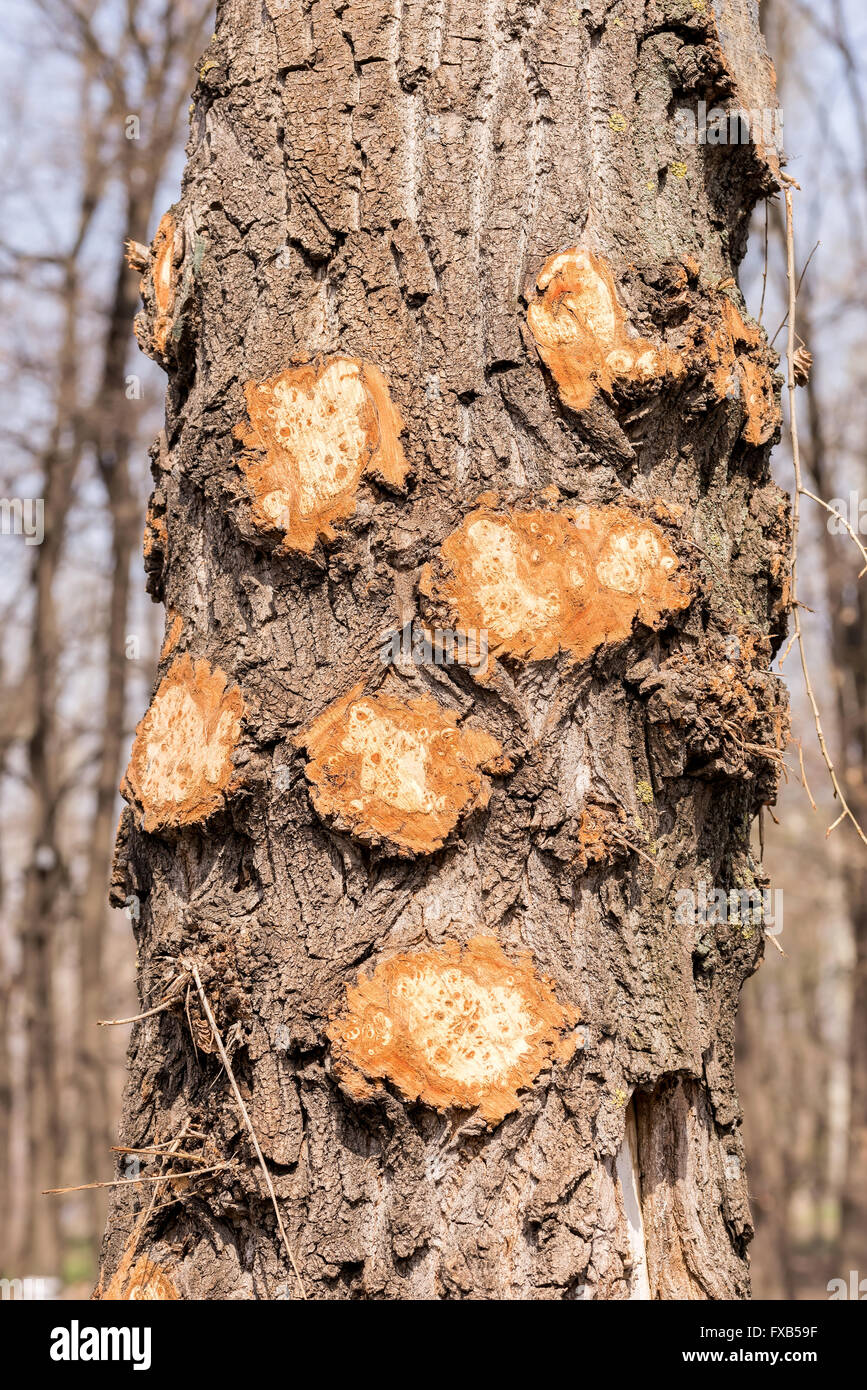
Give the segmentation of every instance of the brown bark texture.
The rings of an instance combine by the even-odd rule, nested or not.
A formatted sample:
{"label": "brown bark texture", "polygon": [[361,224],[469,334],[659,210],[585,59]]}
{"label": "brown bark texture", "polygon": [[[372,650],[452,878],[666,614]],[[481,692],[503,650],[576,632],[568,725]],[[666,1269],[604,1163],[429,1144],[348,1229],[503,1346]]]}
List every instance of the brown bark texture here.
{"label": "brown bark texture", "polygon": [[[169,1004],[133,1026],[121,1142],[146,1152],[141,1173],[191,1176],[118,1190],[107,1229],[98,1294],[258,1300],[298,1294],[264,1180],[191,975],[196,966],[266,1160],[307,1296],[325,1299],[745,1298],[751,1230],[732,1062],[738,992],[762,957],[762,923],[733,916],[716,925],[675,912],[684,889],[761,887],[749,829],[774,794],[787,705],[768,663],[785,630],[788,508],[767,469],[779,422],[776,359],[747,313],[734,278],[753,205],[777,186],[774,150],[676,143],[673,111],[703,99],[753,108],[774,105],[773,78],[750,0],[572,5],[553,0],[393,0],[388,4],[225,0],[198,75],[183,191],[144,266],[138,339],[168,370],[166,428],[153,450],[154,489],[145,544],[149,591],[166,605],[166,643],[152,706],[135,739],[115,860],[113,901],[133,904],[142,1009]],[[412,621],[416,646],[390,640]]]}

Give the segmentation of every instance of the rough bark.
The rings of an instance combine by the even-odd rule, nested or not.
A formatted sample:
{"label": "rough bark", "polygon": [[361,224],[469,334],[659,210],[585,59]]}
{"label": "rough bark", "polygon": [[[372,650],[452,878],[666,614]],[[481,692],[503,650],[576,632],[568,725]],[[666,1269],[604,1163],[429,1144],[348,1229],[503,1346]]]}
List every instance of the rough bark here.
{"label": "rough bark", "polygon": [[[731,1049],[738,993],[763,951],[759,923],[682,921],[678,889],[756,887],[749,825],[774,792],[786,708],[767,664],[784,628],[787,508],[766,467],[777,424],[773,361],[733,282],[754,200],[775,186],[772,150],[676,145],[671,112],[703,98],[767,107],[772,82],[751,4],[568,6],[548,0],[408,0],[396,5],[225,1],[199,72],[183,195],[144,275],[139,341],[168,368],[167,427],[156,448],[146,565],[152,594],[167,604],[167,638],[154,707],[137,734],[115,864],[114,901],[135,900],[142,1008],[173,1002],[132,1029],[122,1142],[143,1149],[172,1142],[233,1167],[177,1185],[163,1211],[133,1188],[114,1198],[99,1291],[126,1298],[141,1258],[182,1298],[272,1298],[296,1293],[262,1178],[187,972],[197,965],[275,1182],[283,1219],[308,1295],[327,1298],[727,1298],[747,1295],[749,1220]],[[443,633],[481,626],[491,638],[485,663],[442,660]],[[417,617],[421,658],[382,662],[383,636]],[[385,469],[397,412],[408,475]],[[190,1161],[157,1159],[143,1171],[187,1171]]]}

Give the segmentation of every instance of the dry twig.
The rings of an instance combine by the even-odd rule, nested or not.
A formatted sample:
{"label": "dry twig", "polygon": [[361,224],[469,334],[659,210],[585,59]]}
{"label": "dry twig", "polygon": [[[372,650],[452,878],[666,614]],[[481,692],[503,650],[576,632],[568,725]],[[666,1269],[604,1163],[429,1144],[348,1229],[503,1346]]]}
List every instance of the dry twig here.
{"label": "dry twig", "polygon": [[43,1190],[42,1195],[57,1195],[80,1191],[118,1186],[128,1186],[146,1183],[155,1183],[187,1180],[224,1169],[232,1164],[235,1160],[226,1160],[221,1163],[187,1173],[179,1172],[95,1182],[72,1186]]}
{"label": "dry twig", "polygon": [[307,1297],[303,1282],[283,1224],[272,1179],[246,1106],[239,1089],[220,1033],[203,987],[197,965],[191,962],[189,972],[195,984],[202,1008],[210,1025],[214,1040],[232,1089],[239,1112],[249,1134],[267,1186],[276,1218],[279,1231],[303,1299]]}

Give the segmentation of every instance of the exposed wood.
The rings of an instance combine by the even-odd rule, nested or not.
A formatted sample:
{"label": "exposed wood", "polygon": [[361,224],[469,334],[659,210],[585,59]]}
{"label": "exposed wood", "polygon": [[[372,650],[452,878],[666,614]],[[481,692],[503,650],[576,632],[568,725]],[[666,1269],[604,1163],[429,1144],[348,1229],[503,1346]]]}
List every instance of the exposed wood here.
{"label": "exposed wood", "polygon": [[437,1110],[476,1110],[488,1124],[497,1124],[520,1106],[518,1092],[531,1085],[542,1069],[556,1060],[568,1061],[578,1043],[575,1035],[563,1036],[577,1019],[576,1011],[559,1006],[549,983],[537,977],[529,957],[511,962],[494,938],[473,937],[462,951],[458,943],[446,941],[440,951],[410,951],[382,962],[370,978],[361,974],[357,985],[347,989],[347,1013],[329,1028],[338,1076],[352,1097],[360,1100],[376,1093],[369,1078],[380,1078],[393,1084],[407,1101],[419,1100]]}
{"label": "exposed wood", "polygon": [[420,579],[421,591],[445,603],[448,615],[462,632],[484,631],[490,654],[533,660],[549,659],[563,649],[576,661],[585,660],[601,646],[628,639],[636,622],[652,630],[663,625],[664,617],[689,606],[694,592],[668,539],[656,524],[621,507],[597,508],[579,507],[563,512],[474,510],[441,547],[440,579],[433,580],[429,566]]}
{"label": "exposed wood", "polygon": [[123,788],[125,796],[142,810],[142,826],[149,831],[205,820],[216,811],[239,782],[233,757],[239,743],[245,707],[241,693],[235,688],[227,689],[227,678],[219,668],[212,670],[206,660],[192,661],[188,654],[173,663],[156,692],[150,708],[138,727]]}
{"label": "exposed wood", "polygon": [[407,700],[395,695],[364,696],[358,687],[330,708],[296,741],[308,750],[307,778],[311,782],[313,803],[321,815],[356,838],[371,844],[384,843],[399,852],[422,854],[440,849],[460,818],[488,804],[492,787],[478,769],[495,766],[503,750],[497,739],[482,730],[458,727],[456,714],[427,697]]}

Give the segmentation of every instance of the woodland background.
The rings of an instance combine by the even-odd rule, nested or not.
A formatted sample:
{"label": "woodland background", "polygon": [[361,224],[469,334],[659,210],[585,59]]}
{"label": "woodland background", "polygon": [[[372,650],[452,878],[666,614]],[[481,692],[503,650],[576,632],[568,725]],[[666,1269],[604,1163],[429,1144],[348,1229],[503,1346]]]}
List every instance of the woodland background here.
{"label": "woodland background", "polygon": [[[132,332],[139,278],[123,265],[123,237],[147,243],[179,188],[190,89],[213,24],[213,4],[194,0],[7,0],[0,64],[3,98],[0,245],[0,499],[44,499],[45,537],[39,546],[14,533],[0,535],[0,1278],[51,1278],[66,1296],[88,1296],[106,1210],[104,1188],[44,1197],[40,1190],[111,1179],[128,1030],[94,1024],[135,1012],[133,939],[127,916],[106,906],[119,781],[135,725],[147,706],[162,628],[162,614],[145,595],[140,545],[149,486],[148,449],[161,425],[163,373],[137,351]],[[866,936],[867,850],[847,824],[824,834],[837,815],[818,752],[795,650],[784,663],[815,812],[801,779],[797,744],[788,749],[789,775],[773,820],[764,817],[765,865],[783,903],[782,956],[772,949],[744,991],[739,1025],[738,1067],[756,1235],[752,1248],[754,1296],[778,1299],[825,1297],[827,1280],[867,1269],[867,1228],[845,1200],[854,1164],[867,1164],[867,1135],[849,1133],[865,1024],[855,999],[855,940]],[[863,499],[867,531],[867,292],[867,14],[858,0],[763,0],[763,24],[778,73],[789,172],[802,187],[796,198],[797,270],[802,274],[797,323],[816,361],[809,385],[798,393],[807,486],[827,497]],[[829,533],[826,513],[803,502],[800,584],[813,677],[835,761],[854,809],[866,807],[867,614],[858,552],[845,535]],[[750,309],[773,335],[785,314],[785,251],[780,201],[759,206],[741,283]],[[776,477],[791,487],[791,462],[785,442],[776,450]]]}

